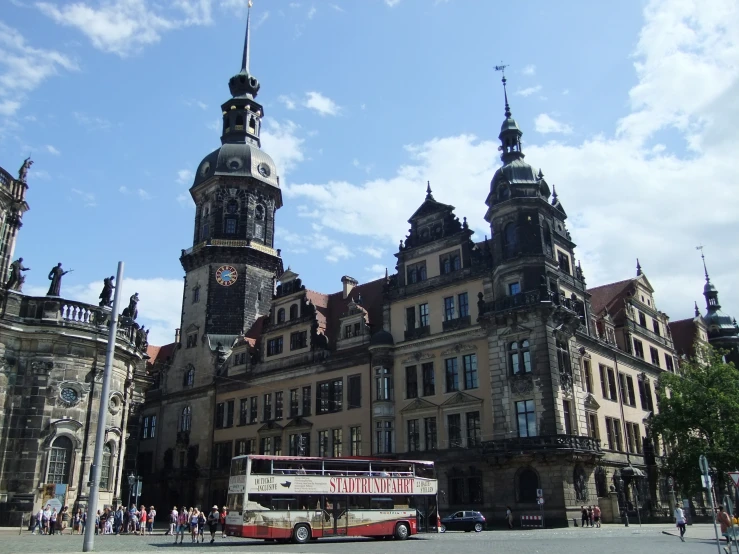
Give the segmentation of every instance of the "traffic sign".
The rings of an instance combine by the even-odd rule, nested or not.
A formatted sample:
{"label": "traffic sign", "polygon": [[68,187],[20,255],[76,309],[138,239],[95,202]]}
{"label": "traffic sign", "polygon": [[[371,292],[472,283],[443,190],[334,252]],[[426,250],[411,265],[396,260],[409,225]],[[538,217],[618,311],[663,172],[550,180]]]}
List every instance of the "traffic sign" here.
{"label": "traffic sign", "polygon": [[707,475],[702,475],[701,478],[702,483],[702,487],[706,489],[710,489],[712,488],[712,484],[711,477]]}
{"label": "traffic sign", "polygon": [[735,486],[739,486],[739,472],[729,472],[729,475],[733,481]]}
{"label": "traffic sign", "polygon": [[544,499],[541,497],[540,496],[537,500],[537,502],[539,505],[543,505],[544,503]]}

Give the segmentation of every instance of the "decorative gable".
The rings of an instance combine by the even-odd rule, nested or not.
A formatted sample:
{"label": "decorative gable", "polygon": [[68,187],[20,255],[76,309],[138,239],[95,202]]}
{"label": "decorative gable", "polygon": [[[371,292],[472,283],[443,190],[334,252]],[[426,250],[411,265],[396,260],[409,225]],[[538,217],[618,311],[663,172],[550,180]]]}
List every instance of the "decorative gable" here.
{"label": "decorative gable", "polygon": [[584,405],[585,409],[589,410],[596,411],[601,407],[597,402],[592,394],[589,392],[584,401]]}
{"label": "decorative gable", "polygon": [[422,411],[434,410],[438,409],[438,405],[436,404],[421,398],[417,398],[400,411],[402,413],[408,413]]}
{"label": "decorative gable", "polygon": [[458,391],[441,405],[442,408],[448,408],[460,406],[473,405],[479,405],[483,403],[483,400],[477,397],[461,391]]}

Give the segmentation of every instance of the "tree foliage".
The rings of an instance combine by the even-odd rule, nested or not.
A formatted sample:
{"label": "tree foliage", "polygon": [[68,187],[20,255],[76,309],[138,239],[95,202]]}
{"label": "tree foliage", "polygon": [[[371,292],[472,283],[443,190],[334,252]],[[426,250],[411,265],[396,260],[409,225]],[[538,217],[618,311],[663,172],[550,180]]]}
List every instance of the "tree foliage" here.
{"label": "tree foliage", "polygon": [[701,488],[699,458],[702,453],[707,456],[710,466],[717,470],[717,478],[722,482],[726,482],[726,472],[739,470],[739,370],[731,363],[725,363],[720,352],[709,347],[697,350],[696,357],[681,364],[679,374],[665,373],[660,377],[659,396],[659,413],[652,417],[652,430],[668,448],[668,453],[663,459],[664,470],[673,477],[684,494],[692,494]]}

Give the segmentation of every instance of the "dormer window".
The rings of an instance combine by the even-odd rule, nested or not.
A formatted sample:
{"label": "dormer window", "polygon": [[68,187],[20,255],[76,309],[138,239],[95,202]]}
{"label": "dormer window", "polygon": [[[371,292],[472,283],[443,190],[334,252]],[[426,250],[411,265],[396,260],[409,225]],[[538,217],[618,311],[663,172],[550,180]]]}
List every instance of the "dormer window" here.
{"label": "dormer window", "polygon": [[290,306],[290,320],[297,319],[298,317],[298,304],[294,304]]}
{"label": "dormer window", "polygon": [[277,313],[277,323],[281,323],[285,322],[285,312],[284,308],[280,308]]}
{"label": "dormer window", "polygon": [[457,270],[461,269],[461,260],[459,251],[448,253],[440,256],[440,271],[441,275],[450,273]]}
{"label": "dormer window", "polygon": [[558,262],[560,270],[568,274],[571,274],[570,267],[570,259],[568,255],[562,252],[558,252]]}
{"label": "dormer window", "polygon": [[407,284],[411,284],[423,281],[425,281],[427,277],[426,265],[425,261],[410,265],[409,265],[407,269]]}

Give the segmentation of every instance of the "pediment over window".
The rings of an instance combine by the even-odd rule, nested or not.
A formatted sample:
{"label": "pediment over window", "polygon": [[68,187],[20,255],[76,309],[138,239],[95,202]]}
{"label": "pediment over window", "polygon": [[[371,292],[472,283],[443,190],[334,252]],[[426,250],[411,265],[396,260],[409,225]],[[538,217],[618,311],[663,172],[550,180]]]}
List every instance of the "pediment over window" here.
{"label": "pediment over window", "polygon": [[421,398],[417,398],[408,405],[401,410],[400,409],[401,413],[407,413],[419,411],[423,411],[434,410],[438,409],[438,405],[436,404]]}
{"label": "pediment over window", "polygon": [[263,434],[272,432],[275,433],[282,433],[283,427],[277,423],[273,421],[268,421],[263,426],[258,429],[258,433]]}
{"label": "pediment over window", "polygon": [[526,327],[516,324],[512,324],[505,332],[499,335],[499,338],[508,340],[514,338],[518,338],[524,335],[528,335],[532,332],[531,328]]}
{"label": "pediment over window", "polygon": [[67,436],[72,440],[75,449],[80,448],[82,443],[77,434],[80,430],[84,427],[82,423],[74,419],[68,418],[51,421],[48,427],[43,435],[45,434],[44,445],[48,448],[58,436]]}
{"label": "pediment over window", "polygon": [[477,405],[482,404],[483,400],[475,396],[459,391],[452,396],[444,402],[441,406],[443,408],[447,408],[456,406],[469,405]]}
{"label": "pediment over window", "polygon": [[287,424],[283,428],[287,430],[298,429],[309,429],[313,427],[313,423],[306,419],[302,417],[297,417],[293,419]]}
{"label": "pediment over window", "polygon": [[185,334],[189,334],[190,333],[199,331],[199,325],[198,327],[195,323],[191,324],[185,329]]}
{"label": "pediment over window", "polygon": [[597,410],[601,407],[600,406],[595,399],[593,395],[589,393],[586,397],[584,401],[584,405],[585,409],[592,410]]}

